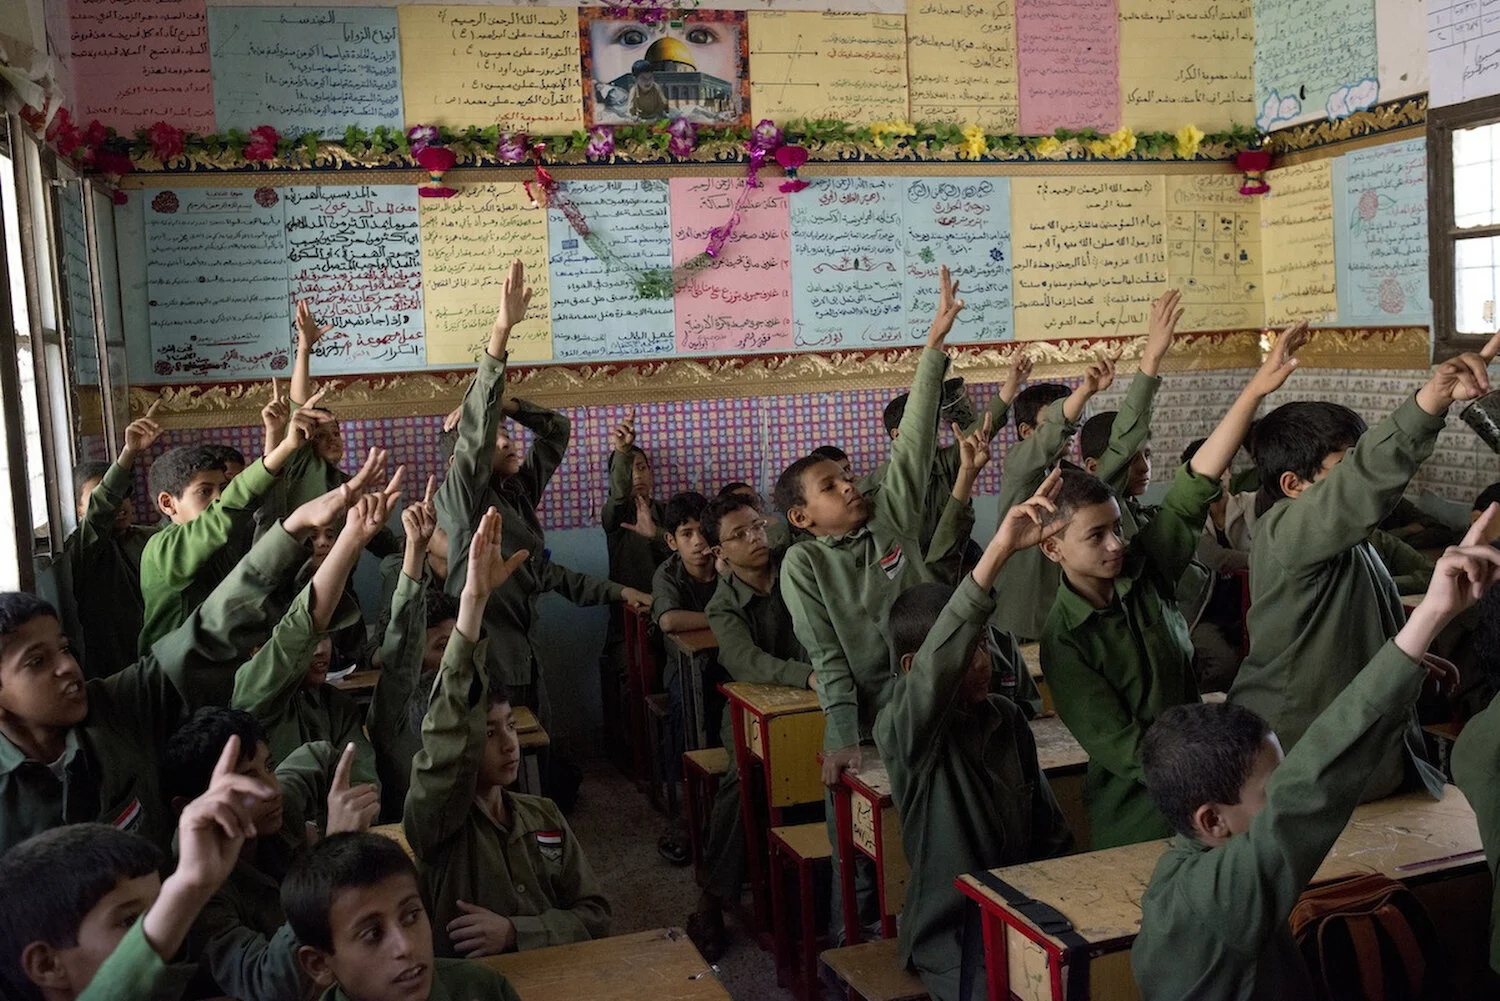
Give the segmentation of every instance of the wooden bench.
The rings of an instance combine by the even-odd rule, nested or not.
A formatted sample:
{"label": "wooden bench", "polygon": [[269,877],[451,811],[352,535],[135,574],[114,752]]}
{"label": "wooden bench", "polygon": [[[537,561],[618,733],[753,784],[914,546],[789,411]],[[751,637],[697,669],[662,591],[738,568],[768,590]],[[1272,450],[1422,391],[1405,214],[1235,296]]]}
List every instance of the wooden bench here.
{"label": "wooden bench", "polygon": [[730,750],[722,747],[686,751],[683,756],[684,802],[692,859],[696,878],[701,885],[703,881],[703,847],[709,827],[714,801],[721,777],[728,772]]}
{"label": "wooden bench", "polygon": [[901,966],[898,957],[898,942],[893,937],[822,952],[821,961],[846,985],[849,1001],[926,1001],[929,995],[919,978]]}
{"label": "wooden bench", "polygon": [[681,929],[669,928],[489,957],[479,960],[505,976],[524,1001],[662,1001],[730,1001],[730,996],[708,964]]}
{"label": "wooden bench", "polygon": [[[824,821],[798,825],[772,828],[770,832],[770,875],[775,954],[779,984],[786,987],[802,1001],[816,1001],[820,992],[817,967],[819,933],[816,912],[816,882],[814,874],[815,863],[831,861],[833,852]],[[793,958],[790,933],[793,917],[787,912],[784,899],[785,875],[783,858],[797,877],[798,913],[796,920],[800,930],[798,958]]]}
{"label": "wooden bench", "polygon": [[889,939],[896,935],[896,917],[903,907],[910,867],[904,852],[899,817],[893,803],[891,785],[887,770],[876,749],[868,746],[863,751],[858,771],[845,771],[833,791],[841,884],[842,900],[833,902],[842,909],[846,942],[852,945],[860,943],[862,937],[856,893],[855,854],[864,854],[874,866],[882,935]]}

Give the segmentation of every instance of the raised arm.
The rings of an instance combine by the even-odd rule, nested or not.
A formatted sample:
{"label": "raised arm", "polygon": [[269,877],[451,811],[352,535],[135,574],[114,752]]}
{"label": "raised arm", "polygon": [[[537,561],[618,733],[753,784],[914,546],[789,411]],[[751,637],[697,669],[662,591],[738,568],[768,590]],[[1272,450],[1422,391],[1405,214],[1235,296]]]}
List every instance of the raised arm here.
{"label": "raised arm", "polygon": [[115,515],[131,492],[133,469],[137,457],[151,446],[162,434],[161,428],[153,418],[161,400],[152,403],[144,416],[130,423],[125,430],[125,442],[117,456],[91,494],[78,525],[75,545],[85,554],[96,545],[109,542],[113,535],[113,526]]}
{"label": "raised arm", "polygon": [[533,440],[517,477],[524,485],[530,497],[539,502],[546,487],[565,457],[571,435],[571,422],[565,415],[522,399],[513,399],[506,402],[514,408],[511,412],[515,421],[533,432]]}
{"label": "raised arm", "polygon": [[367,714],[367,726],[374,745],[383,753],[408,731],[407,708],[421,671],[426,642],[427,590],[425,576],[427,546],[436,527],[436,515],[432,500],[435,489],[433,477],[429,477],[427,491],[423,502],[408,506],[401,516],[405,533],[405,551],[401,570],[397,575],[379,655],[381,673]]}
{"label": "raised arm", "polygon": [[314,390],[310,369],[313,350],[320,340],[333,329],[333,325],[320,325],[313,316],[306,299],[297,302],[295,322],[298,340],[290,390],[290,398],[295,404],[306,405]]}
{"label": "raised arm", "polygon": [[825,716],[825,748],[835,748],[824,755],[823,782],[830,787],[837,783],[845,766],[858,763],[860,737],[856,683],[841,642],[824,603],[824,596],[804,547],[794,547],[786,553],[781,569],[781,592],[793,620],[795,633],[812,661],[820,704]]}
{"label": "raised arm", "polygon": [[1126,486],[1131,460],[1148,444],[1155,397],[1161,383],[1159,375],[1161,363],[1174,341],[1176,327],[1183,313],[1180,303],[1180,292],[1170,288],[1153,303],[1147,337],[1138,373],[1134,378],[1114,419],[1107,448],[1098,460],[1095,475],[1118,492]]}

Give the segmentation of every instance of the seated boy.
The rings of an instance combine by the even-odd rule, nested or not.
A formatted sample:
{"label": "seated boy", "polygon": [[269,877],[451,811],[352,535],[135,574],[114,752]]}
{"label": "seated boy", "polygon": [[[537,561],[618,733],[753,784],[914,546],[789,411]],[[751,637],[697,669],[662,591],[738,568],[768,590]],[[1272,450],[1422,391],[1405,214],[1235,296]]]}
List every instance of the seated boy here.
{"label": "seated boy", "polygon": [[475,529],[457,623],[446,650],[422,726],[422,749],[414,760],[402,826],[419,866],[424,896],[437,923],[436,950],[440,955],[475,957],[587,940],[608,935],[610,909],[576,840],[553,801],[506,791],[519,772],[521,753],[508,697],[483,668],[479,646],[486,599],[530,557],[525,550],[501,557],[502,520],[492,507]]}
{"label": "seated boy", "polygon": [[148,841],[106,824],[91,823],[55,828],[24,841],[0,857],[0,996],[16,1001],[169,1001],[182,995],[197,967],[182,947],[195,917],[227,876],[239,854],[254,804],[270,796],[272,791],[231,769],[240,747],[233,740],[222,750],[207,791],[184,808],[177,828],[178,863],[170,878],[161,880],[162,851]]}
{"label": "seated boy", "polygon": [[971,574],[956,589],[937,583],[920,584],[900,595],[890,612],[894,653],[903,672],[874,725],[875,740],[889,776],[906,855],[913,862],[899,931],[901,963],[917,971],[936,1001],[956,1001],[959,996],[964,899],[952,886],[958,875],[1060,854],[1070,849],[1072,838],[1038,763],[1035,742],[1026,717],[1009,698],[989,693],[994,669],[985,642],[986,624],[996,603],[994,584],[998,571],[1015,551],[1033,545],[1062,527],[1055,520],[1043,528],[1061,481],[1061,472],[1052,473],[1036,496],[1008,513]]}
{"label": "seated boy", "polygon": [[1192,556],[1222,476],[1263,398],[1282,386],[1297,364],[1293,354],[1307,339],[1305,323],[1283,332],[1268,358],[1188,465],[1182,468],[1157,513],[1128,545],[1122,536],[1119,504],[1103,481],[1081,471],[1065,470],[1054,516],[1064,526],[1041,544],[1046,557],[1061,566],[1063,579],[1041,640],[1042,665],[1058,714],[1089,756],[1085,793],[1090,819],[1092,848],[1101,849],[1163,837],[1170,831],[1166,819],[1151,803],[1142,780],[1140,746],[1148,727],[1166,707],[1198,701],[1188,629],[1175,600],[1176,584]]}
{"label": "seated boy", "polygon": [[74,480],[78,495],[78,527],[64,544],[67,596],[71,601],[69,632],[80,640],[81,658],[87,677],[102,678],[119,672],[134,660],[134,653],[143,622],[144,606],[141,592],[140,567],[145,547],[155,529],[135,524],[132,499],[134,462],[160,437],[161,430],[153,417],[160,400],[153,403],[145,416],[127,425],[124,444],[113,464],[88,462],[75,469]]}
{"label": "seated boy", "polygon": [[684,632],[708,628],[705,609],[718,584],[714,553],[702,530],[701,518],[708,505],[707,499],[697,492],[685,492],[673,496],[667,503],[662,522],[672,555],[658,567],[653,575],[651,616],[654,625],[664,633]]}
{"label": "seated boy", "polygon": [[433,929],[418,888],[417,874],[411,860],[396,842],[376,834],[339,834],[323,840],[295,864],[282,886],[282,904],[299,943],[298,959],[310,979],[325,990],[322,1001],[520,1001],[505,977],[478,962],[434,958]]}
{"label": "seated boy", "polygon": [[1166,710],[1147,733],[1143,749],[1144,775],[1151,797],[1176,832],[1142,899],[1142,925],[1131,954],[1135,977],[1146,1001],[1185,1001],[1203,998],[1308,998],[1319,996],[1290,932],[1288,919],[1302,892],[1344,829],[1374,772],[1402,740],[1425,677],[1424,652],[1442,627],[1500,578],[1500,552],[1481,544],[1450,551],[1439,562],[1430,588],[1418,609],[1311,724],[1284,760],[1277,733],[1264,720],[1237,704],[1189,704]]}
{"label": "seated boy", "polygon": [[241,1001],[271,1001],[305,996],[306,984],[296,960],[296,943],[281,910],[279,887],[294,858],[307,847],[310,823],[320,830],[317,820],[326,805],[327,832],[366,830],[378,812],[379,794],[372,785],[351,785],[352,746],[345,746],[340,757],[334,747],[322,741],[299,751],[278,769],[272,765],[265,732],[248,712],[209,706],[200,710],[173,735],[164,760],[165,788],[177,810],[209,786],[222,746],[236,738],[240,752],[230,767],[271,792],[250,808],[245,841],[233,869],[194,923],[191,943],[215,989]]}
{"label": "seated boy", "polygon": [[[1462,355],[1442,363],[1417,393],[1368,433],[1357,414],[1331,403],[1287,403],[1260,419],[1250,448],[1260,471],[1259,515],[1252,544],[1251,606],[1247,619],[1251,647],[1229,694],[1230,701],[1250,709],[1265,719],[1289,752],[1309,725],[1354,678],[1406,619],[1397,588],[1368,539],[1433,449],[1453,401],[1472,399],[1490,390],[1486,367],[1500,350],[1500,333],[1480,353]],[[1427,761],[1422,731],[1413,713],[1402,747],[1393,747],[1374,773],[1364,795],[1377,800],[1405,785],[1423,787],[1435,797],[1442,795],[1443,775]]]}
{"label": "seated boy", "polygon": [[[772,551],[780,555],[795,542],[808,537],[805,533],[795,533],[782,513],[766,511],[766,501],[752,484],[736,481],[724,485],[717,494],[718,498],[724,498],[732,495],[740,497],[765,516],[767,541]],[[841,450],[831,446],[821,446],[810,454],[838,462],[847,474],[851,471],[848,456]]]}

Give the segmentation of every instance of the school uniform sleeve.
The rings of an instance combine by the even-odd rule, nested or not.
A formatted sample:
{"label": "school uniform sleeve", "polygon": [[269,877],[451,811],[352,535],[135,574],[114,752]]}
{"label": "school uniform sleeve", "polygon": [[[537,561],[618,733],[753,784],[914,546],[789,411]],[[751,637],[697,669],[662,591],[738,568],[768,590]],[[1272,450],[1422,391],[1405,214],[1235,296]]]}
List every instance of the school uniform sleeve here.
{"label": "school uniform sleeve", "polygon": [[115,515],[129,494],[132,486],[131,473],[113,462],[92,492],[73,537],[79,559],[79,569],[85,568],[90,561],[97,558],[97,547],[108,544],[111,540]]}
{"label": "school uniform sleeve", "polygon": [[1406,542],[1389,533],[1376,529],[1371,535],[1370,540],[1401,594],[1411,594],[1425,592],[1431,581],[1434,564]]}
{"label": "school uniform sleeve", "polygon": [[686,609],[687,601],[668,566],[674,561],[670,559],[658,567],[653,576],[652,587],[652,602],[650,614],[652,624],[659,629],[662,617],[670,612]]}
{"label": "school uniform sleeve", "polygon": [[1223,544],[1215,527],[1211,522],[1207,522],[1200,536],[1196,551],[1196,559],[1211,571],[1217,574],[1223,574],[1238,570],[1248,569],[1249,561],[1248,552],[1232,548]]}
{"label": "school uniform sleeve", "polygon": [[1290,571],[1311,570],[1366,540],[1399,501],[1414,474],[1432,452],[1439,432],[1445,425],[1445,415],[1428,415],[1416,402],[1415,394],[1367,433],[1322,480],[1311,485],[1280,514],[1270,546],[1278,562]]}
{"label": "school uniform sleeve", "polygon": [[718,643],[717,660],[734,681],[755,684],[770,684],[801,688],[807,688],[807,679],[814,671],[811,663],[777,657],[769,653],[755,643],[743,608],[736,598],[731,585],[726,577],[721,580],[706,609],[709,625]]}
{"label": "school uniform sleeve", "polygon": [[300,998],[306,989],[306,982],[296,957],[298,942],[290,926],[284,923],[269,937],[244,924],[229,891],[222,888],[205,906],[194,926],[194,935],[204,942],[202,957],[219,989],[231,998],[250,999]]}
{"label": "school uniform sleeve", "polygon": [[1057,713],[1066,723],[1070,731],[1088,754],[1090,762],[1122,778],[1144,784],[1141,751],[1146,729],[1121,694],[1101,673],[1090,666],[1082,651],[1072,644],[1067,634],[1054,631],[1054,619],[1049,619],[1041,644],[1042,665]]}
{"label": "school uniform sleeve", "polygon": [[524,484],[528,494],[533,500],[539,500],[548,483],[562,462],[570,440],[571,422],[565,415],[539,406],[529,401],[517,398],[515,402],[518,408],[513,420],[533,432],[533,441],[517,477]]}
{"label": "school uniform sleeve", "polygon": [[957,500],[950,493],[925,555],[925,562],[936,571],[941,579],[951,582],[957,578],[964,552],[973,533],[975,521],[973,503]]}
{"label": "school uniform sleeve", "polygon": [[130,928],[118,946],[100,966],[89,984],[78,996],[78,1001],[173,1001],[183,996],[198,967],[194,962],[171,963],[163,960],[145,937],[143,921],[137,920]]}
{"label": "school uniform sleeve", "polygon": [[481,356],[477,372],[465,395],[461,409],[457,441],[451,465],[434,499],[440,526],[452,537],[469,530],[483,513],[477,509],[490,481],[496,436],[501,419],[501,399],[505,382],[506,362],[486,353]]}
{"label": "school uniform sleeve", "polygon": [[390,617],[380,650],[381,671],[368,712],[367,724],[372,741],[379,748],[393,746],[398,736],[407,730],[406,710],[417,685],[426,644],[426,586],[401,572],[398,576],[392,598]]}
{"label": "school uniform sleeve", "polygon": [[1030,498],[1041,485],[1049,470],[1067,451],[1078,424],[1067,420],[1064,408],[1065,399],[1058,399],[1047,407],[1043,421],[1029,436],[1010,447],[1005,456],[999,495],[999,508],[1002,517],[1011,508]]}
{"label": "school uniform sleeve", "polygon": [[421,731],[422,749],[413,760],[410,785],[403,814],[403,826],[408,842],[418,859],[429,860],[462,828],[473,801],[486,739],[486,702],[487,680],[482,647],[455,631],[448,644]]}
{"label": "school uniform sleeve", "polygon": [[308,667],[325,632],[315,628],[311,615],[312,584],[308,584],[300,593],[272,631],[271,636],[235,674],[230,708],[248,711],[267,727],[290,716],[292,712],[292,700],[305,681]]}
{"label": "school uniform sleeve", "polygon": [[1174,587],[1192,561],[1200,542],[1210,506],[1220,493],[1221,483],[1217,480],[1194,473],[1189,464],[1179,468],[1174,481],[1156,512],[1136,538],[1145,557],[1169,587]]}
{"label": "school uniform sleeve", "polygon": [[793,619],[794,632],[811,659],[818,686],[819,703],[825,715],[825,747],[838,749],[857,745],[860,741],[856,685],[851,668],[826,606],[809,557],[809,548],[823,543],[813,542],[790,548],[781,566],[781,592]]}
{"label": "school uniform sleeve", "polygon": [[622,599],[624,587],[616,582],[571,570],[546,558],[544,553],[538,580],[538,589],[544,592],[551,591],[559,593],[575,605],[584,606],[602,605]]}
{"label": "school uniform sleeve", "polygon": [[1149,443],[1151,418],[1156,394],[1161,384],[1161,378],[1137,372],[1113,421],[1111,434],[1106,450],[1099,458],[1095,475],[1118,493],[1127,485],[1131,459]]}
{"label": "school uniform sleeve", "polygon": [[557,807],[549,802],[547,806],[552,814],[550,821],[563,835],[563,854],[558,873],[550,879],[551,897],[559,906],[546,909],[537,915],[515,915],[510,917],[516,931],[517,950],[521,951],[608,937],[611,915],[609,903],[588,862],[576,837]]}
{"label": "school uniform sleeve", "polygon": [[[1454,782],[1464,794],[1475,813],[1480,837],[1494,884],[1496,876],[1500,874],[1500,782],[1496,781],[1494,763],[1500,760],[1500,700],[1496,700],[1469,720],[1455,742],[1450,756]],[[1491,904],[1489,961],[1492,969],[1500,973],[1500,893],[1494,893]]]}
{"label": "school uniform sleeve", "polygon": [[903,537],[919,537],[924,519],[926,490],[935,459],[938,410],[941,398],[942,380],[948,364],[948,357],[944,351],[925,347],[920,357],[909,400],[900,425],[899,434],[892,445],[890,462],[882,482],[877,502],[880,515],[893,534]]}

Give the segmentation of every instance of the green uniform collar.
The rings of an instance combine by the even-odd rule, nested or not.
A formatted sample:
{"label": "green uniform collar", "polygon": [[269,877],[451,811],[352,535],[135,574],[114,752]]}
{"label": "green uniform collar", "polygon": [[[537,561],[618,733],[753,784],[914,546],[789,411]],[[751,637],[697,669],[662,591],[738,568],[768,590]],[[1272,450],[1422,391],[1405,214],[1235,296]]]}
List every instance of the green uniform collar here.
{"label": "green uniform collar", "polygon": [[831,548],[840,548],[859,540],[871,534],[868,523],[851,532],[840,536],[814,536],[818,542]]}
{"label": "green uniform collar", "polygon": [[732,569],[724,576],[737,603],[743,608],[748,608],[755,599],[773,596],[779,587],[779,566],[773,557],[771,571],[771,581],[770,590],[764,593],[757,590],[750,584],[742,579]]}
{"label": "green uniform collar", "polygon": [[[0,776],[9,775],[25,763],[32,760],[4,734],[0,734]],[[65,748],[59,760],[64,772],[73,765],[81,746],[76,727],[70,727],[65,735]],[[54,762],[35,762],[50,769]]]}
{"label": "green uniform collar", "polygon": [[1094,614],[1108,612],[1121,606],[1126,596],[1130,591],[1141,568],[1141,561],[1133,553],[1127,556],[1120,576],[1115,579],[1115,593],[1110,605],[1102,609],[1097,609],[1071,586],[1065,573],[1060,574],[1060,585],[1055,596],[1055,608],[1063,629],[1070,631],[1078,629]]}

